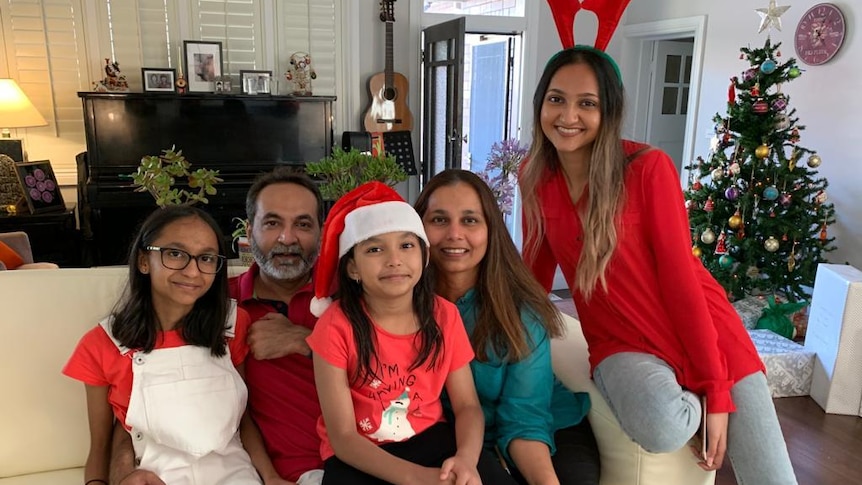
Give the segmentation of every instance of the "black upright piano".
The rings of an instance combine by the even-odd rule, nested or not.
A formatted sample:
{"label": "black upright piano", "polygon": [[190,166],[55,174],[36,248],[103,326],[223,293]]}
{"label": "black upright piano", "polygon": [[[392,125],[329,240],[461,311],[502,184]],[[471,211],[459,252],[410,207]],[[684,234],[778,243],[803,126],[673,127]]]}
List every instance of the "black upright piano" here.
{"label": "black upright piano", "polygon": [[129,175],[136,171],[142,157],[157,154],[174,145],[192,163],[192,167],[218,170],[223,182],[217,185],[218,192],[203,208],[214,216],[227,235],[233,230],[232,218],[245,216],[245,195],[253,180],[258,174],[283,165],[303,169],[306,162],[320,160],[330,153],[333,141],[332,122],[332,104],[336,98],[329,96],[290,96],[207,94],[104,93],[80,92],[84,113],[87,151],[78,156],[78,204],[81,230],[87,250],[84,259],[86,264],[103,265],[126,264],[129,252],[129,245],[139,224],[156,206],[150,194],[135,192]]}

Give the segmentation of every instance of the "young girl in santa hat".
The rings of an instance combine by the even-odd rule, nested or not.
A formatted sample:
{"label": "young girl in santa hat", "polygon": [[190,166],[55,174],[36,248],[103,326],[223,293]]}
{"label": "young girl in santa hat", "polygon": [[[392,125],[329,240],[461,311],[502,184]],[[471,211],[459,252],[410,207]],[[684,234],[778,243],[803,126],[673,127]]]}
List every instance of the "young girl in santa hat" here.
{"label": "young girl in santa hat", "polygon": [[[458,485],[514,483],[490,454],[482,452],[484,419],[475,390],[469,364],[474,355],[456,307],[435,295],[424,270],[428,261],[428,241],[420,217],[392,188],[374,181],[347,194],[334,205],[324,226],[311,312],[321,317],[307,341],[313,352],[315,378],[323,415],[317,426],[322,439],[321,454],[325,462],[323,484],[454,483]],[[444,387],[450,397],[456,418],[454,425],[444,421],[440,397]],[[336,301],[331,306],[329,296],[336,294]]]}

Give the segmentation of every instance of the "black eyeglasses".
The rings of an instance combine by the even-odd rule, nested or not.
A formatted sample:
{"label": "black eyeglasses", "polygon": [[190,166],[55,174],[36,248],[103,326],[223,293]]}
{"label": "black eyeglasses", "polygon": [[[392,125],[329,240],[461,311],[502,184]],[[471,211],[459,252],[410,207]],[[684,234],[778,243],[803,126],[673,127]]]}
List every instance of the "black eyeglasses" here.
{"label": "black eyeglasses", "polygon": [[150,251],[159,251],[161,255],[161,261],[163,266],[168,269],[177,270],[183,270],[188,266],[192,259],[194,259],[200,272],[207,274],[217,274],[223,265],[226,257],[221,255],[205,253],[193,256],[186,251],[175,248],[152,246],[147,246],[143,249]]}

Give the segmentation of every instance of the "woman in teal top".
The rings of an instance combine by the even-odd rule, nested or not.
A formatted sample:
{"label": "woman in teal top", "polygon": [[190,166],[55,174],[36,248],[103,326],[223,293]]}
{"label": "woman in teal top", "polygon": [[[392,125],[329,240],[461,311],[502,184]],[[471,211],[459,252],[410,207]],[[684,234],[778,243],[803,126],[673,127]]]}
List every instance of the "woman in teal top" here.
{"label": "woman in teal top", "polygon": [[485,446],[496,449],[503,456],[503,464],[521,484],[598,485],[600,470],[597,446],[586,416],[589,406],[588,394],[570,392],[555,378],[551,366],[550,339],[563,334],[563,323],[556,309],[522,261],[509,235],[490,189],[479,177],[469,171],[448,170],[438,174],[427,183],[414,206],[422,218],[430,242],[431,268],[438,294],[457,304],[476,355],[471,367],[485,418]]}

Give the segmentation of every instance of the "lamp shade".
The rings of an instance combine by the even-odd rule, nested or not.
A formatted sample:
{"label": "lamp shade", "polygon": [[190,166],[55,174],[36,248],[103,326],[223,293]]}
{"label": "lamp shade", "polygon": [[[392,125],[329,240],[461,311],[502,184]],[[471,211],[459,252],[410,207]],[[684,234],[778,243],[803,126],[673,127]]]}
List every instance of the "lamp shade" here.
{"label": "lamp shade", "polygon": [[20,128],[42,126],[48,125],[46,121],[13,79],[0,79],[0,128]]}

